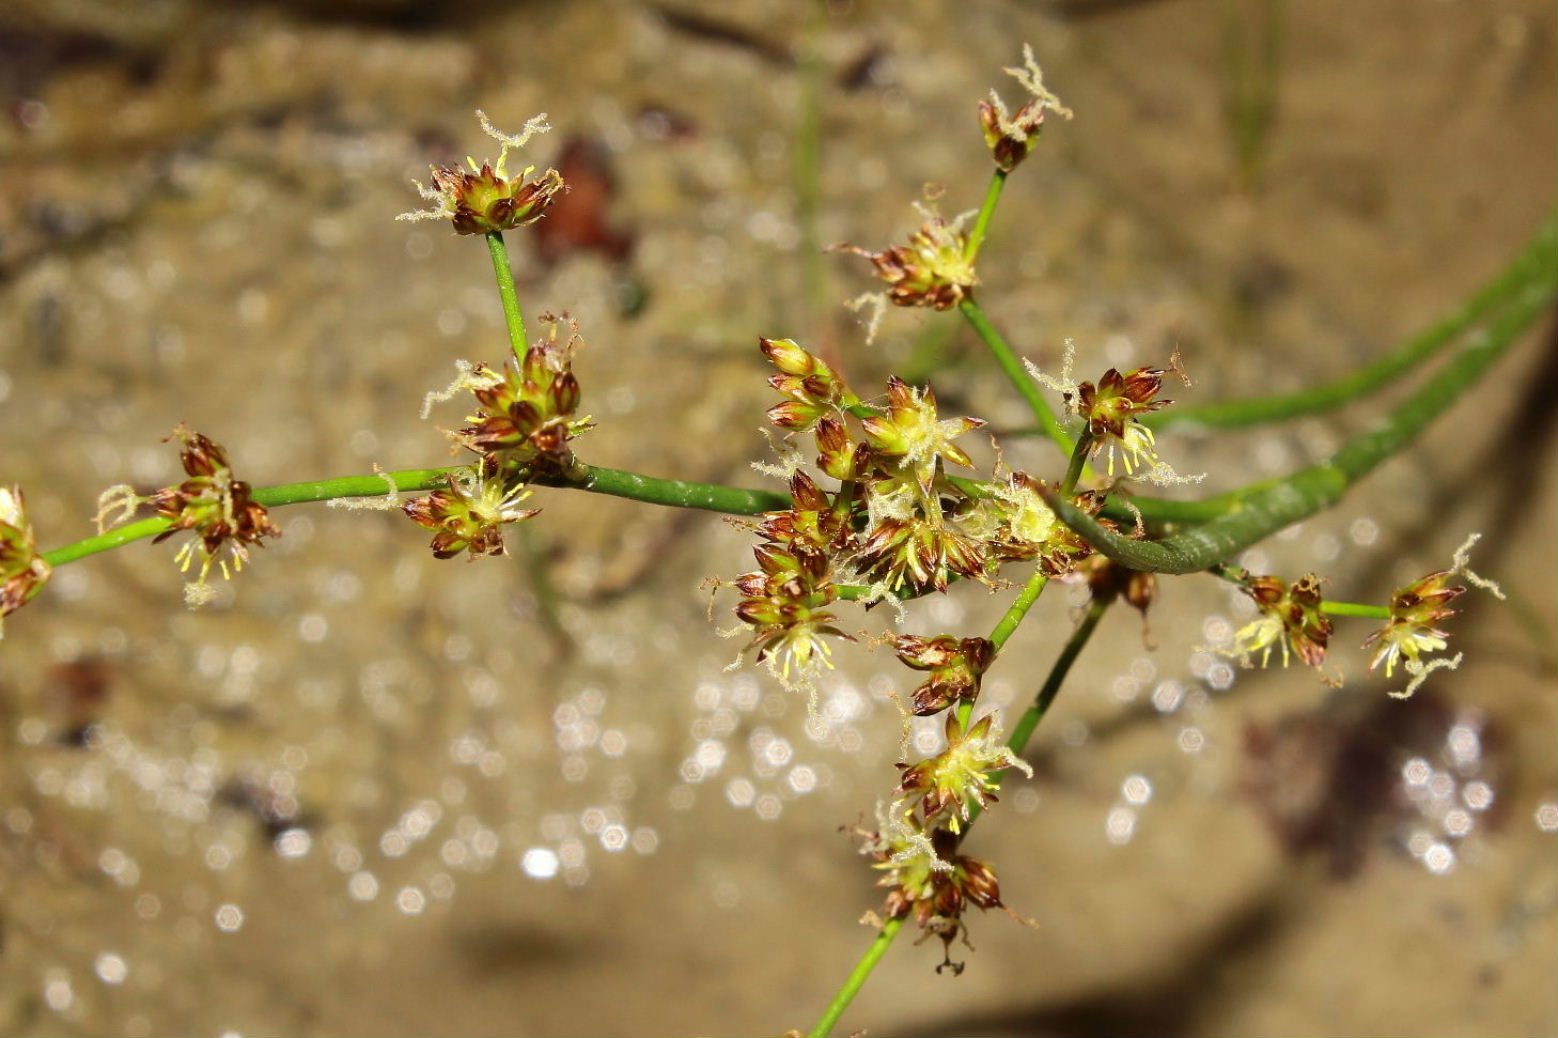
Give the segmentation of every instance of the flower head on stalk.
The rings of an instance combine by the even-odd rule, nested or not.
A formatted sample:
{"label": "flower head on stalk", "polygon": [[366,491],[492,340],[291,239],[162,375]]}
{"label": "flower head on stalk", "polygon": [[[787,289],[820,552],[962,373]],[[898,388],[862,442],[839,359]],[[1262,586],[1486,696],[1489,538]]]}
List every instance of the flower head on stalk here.
{"label": "flower head on stalk", "polygon": [[[995,870],[985,861],[957,853],[958,836],[946,829],[926,829],[911,806],[900,800],[878,805],[876,831],[856,830],[862,841],[861,852],[875,859],[875,868],[884,872],[877,884],[889,890],[881,910],[887,920],[911,916],[926,938],[934,934],[944,942],[944,962],[936,968],[961,972],[963,964],[950,961],[950,946],[959,937],[967,944],[967,927],[962,915],[970,904],[983,910],[1003,906]],[[881,922],[873,915],[866,916],[868,921]]]}
{"label": "flower head on stalk", "polygon": [[[522,361],[511,358],[500,372],[480,363],[458,362],[459,376],[445,390],[426,394],[422,416],[426,417],[433,403],[448,400],[462,391],[471,391],[479,408],[466,418],[467,426],[451,435],[456,443],[482,456],[487,468],[509,480],[541,470],[565,473],[573,464],[571,440],[594,427],[592,417],[576,415],[581,401],[581,387],[571,368],[572,357],[582,343],[576,324],[567,316],[545,315],[541,319],[550,325],[550,334],[531,345]],[[565,340],[558,334],[565,323],[571,331]]]}
{"label": "flower head on stalk", "polygon": [[526,520],[538,514],[539,509],[522,509],[517,506],[531,494],[521,482],[507,487],[500,476],[486,476],[479,465],[465,476],[449,475],[447,489],[405,501],[401,507],[412,520],[435,533],[430,544],[435,558],[446,559],[468,551],[471,560],[481,556],[506,554],[501,526]]}
{"label": "flower head on stalk", "polygon": [[899,789],[912,802],[917,802],[926,821],[945,825],[956,834],[968,820],[975,804],[982,810],[996,799],[1000,773],[1014,767],[1031,777],[1032,769],[1005,745],[993,714],[988,714],[965,728],[955,711],[949,711],[946,723],[947,746],[941,753],[912,765],[898,765],[904,770]]}
{"label": "flower head on stalk", "polygon": [[1384,628],[1371,634],[1363,645],[1376,647],[1370,670],[1384,663],[1387,677],[1391,677],[1397,663],[1402,662],[1411,680],[1404,690],[1389,693],[1394,698],[1410,698],[1433,670],[1458,668],[1464,654],[1424,661],[1423,655],[1447,648],[1449,635],[1437,625],[1458,613],[1448,605],[1466,591],[1466,587],[1450,584],[1458,576],[1502,599],[1504,595],[1496,583],[1478,575],[1469,569],[1469,551],[1482,535],[1473,533],[1456,552],[1450,569],[1428,574],[1394,591],[1390,605],[1391,615]]}
{"label": "flower head on stalk", "polygon": [[1047,110],[1069,120],[1073,113],[1061,104],[1059,98],[1044,86],[1042,72],[1029,45],[1025,44],[1023,50],[1024,66],[1020,68],[1007,67],[1003,70],[1013,76],[1031,97],[1014,114],[1010,113],[999,94],[992,88],[988,100],[979,102],[979,114],[986,142],[999,169],[1009,173],[1028,156],[1038,141]]}
{"label": "flower head on stalk", "polygon": [[544,112],[528,121],[520,134],[512,136],[499,132],[479,109],[476,113],[486,134],[501,143],[497,162],[484,161],[479,167],[474,159],[467,158],[469,169],[454,167],[431,167],[432,187],[414,181],[421,197],[435,204],[431,208],[399,214],[399,221],[449,220],[461,235],[498,232],[524,226],[539,220],[565,186],[561,175],[553,168],[531,180],[536,167],[528,166],[512,177],[507,166],[509,151],[523,147],[535,135],[549,130]]}
{"label": "flower head on stalk", "polygon": [[1175,354],[1170,368],[1158,369],[1143,367],[1126,374],[1110,367],[1097,382],[1076,382],[1072,376],[1075,354],[1074,344],[1067,339],[1061,377],[1048,376],[1030,361],[1025,361],[1031,375],[1043,386],[1062,393],[1067,409],[1082,419],[1091,439],[1091,455],[1105,454],[1108,459],[1108,474],[1113,476],[1117,457],[1127,476],[1136,477],[1138,468],[1145,470],[1139,478],[1159,485],[1200,481],[1201,476],[1182,477],[1157,454],[1154,432],[1140,421],[1141,417],[1169,405],[1173,401],[1157,399],[1163,376],[1173,369],[1185,381]]}
{"label": "flower head on stalk", "polygon": [[50,577],[53,567],[38,554],[33,530],[26,513],[24,498],[20,487],[0,487],[0,636],[3,636],[3,618],[29,601],[39,593]]}
{"label": "flower head on stalk", "polygon": [[[895,305],[907,307],[927,307],[942,311],[950,309],[969,296],[978,282],[973,262],[968,253],[968,237],[965,227],[973,212],[963,213],[949,221],[932,207],[916,202],[915,207],[923,222],[904,245],[873,251],[846,242],[834,248],[854,253],[871,261],[878,277],[890,284],[884,298]],[[881,316],[881,296],[868,294],[853,301],[850,306],[858,308],[870,305],[875,311],[868,323],[868,340],[873,339]]]}
{"label": "flower head on stalk", "polygon": [[1291,585],[1276,576],[1244,576],[1241,582],[1242,589],[1254,602],[1259,612],[1256,618],[1236,633],[1233,646],[1224,653],[1238,659],[1245,666],[1252,666],[1253,655],[1260,653],[1260,666],[1268,664],[1273,647],[1280,646],[1284,666],[1288,664],[1290,647],[1306,665],[1318,668],[1325,662],[1328,639],[1333,629],[1332,621],[1321,612],[1320,578],[1309,573]]}
{"label": "flower head on stalk", "polygon": [[214,565],[229,580],[233,571],[240,571],[249,558],[248,548],[280,534],[263,505],[253,499],[249,483],[235,479],[224,448],[181,423],[167,439],[178,438],[182,444],[180,459],[188,479],[142,498],[128,485],[111,487],[99,497],[99,528],[127,519],[141,504],[152,504],[161,516],[171,520],[170,528],[153,539],[157,544],[183,530],[193,530],[197,536],[181,548],[175,559],[186,573],[198,556],[201,564],[196,579],[185,586],[185,598],[191,609],[207,603],[216,593],[207,580]]}

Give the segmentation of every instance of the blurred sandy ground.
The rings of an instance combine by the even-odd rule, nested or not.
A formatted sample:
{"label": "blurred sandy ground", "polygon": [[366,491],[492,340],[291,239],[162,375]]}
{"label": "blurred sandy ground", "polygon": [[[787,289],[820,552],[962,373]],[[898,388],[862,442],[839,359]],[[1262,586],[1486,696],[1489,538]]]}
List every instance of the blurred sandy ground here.
{"label": "blurred sandy ground", "polygon": [[[545,491],[529,554],[561,598],[551,622],[522,559],[438,564],[406,521],[309,507],[280,514],[286,532],[212,609],[184,612],[169,546],[139,546],[72,566],[6,630],[3,671],[0,1028],[9,1033],[768,1033],[809,1026],[870,938],[855,919],[876,901],[864,863],[841,834],[892,782],[898,716],[880,693],[906,685],[887,654],[847,651],[820,730],[763,676],[723,671],[736,649],[707,623],[700,580],[747,569],[747,538],[717,518]],[[599,429],[580,445],[589,462],[750,485],[766,391],[754,337],[790,334],[829,350],[864,387],[944,340],[943,407],[1017,427],[1024,412],[963,331],[899,312],[869,350],[849,318],[807,306],[794,194],[803,4],[205,4],[13,3],[0,17],[0,397],[0,474],[25,488],[48,546],[86,534],[102,486],[173,479],[174,451],[157,441],[182,419],[224,443],[255,484],[443,462],[443,439],[415,411],[460,357],[498,359],[505,344],[484,250],[430,225],[396,224],[428,162],[488,151],[469,112],[479,105],[507,128],[544,109],[557,129],[533,148],[542,163],[570,149],[581,208],[573,236],[514,237],[528,312],[570,309],[590,342],[577,367]],[[1549,325],[1426,438],[1346,503],[1262,550],[1272,569],[1330,573],[1337,597],[1374,596],[1445,561],[1468,530],[1488,533],[1476,563],[1513,592],[1508,608],[1471,595],[1456,633],[1469,661],[1408,705],[1387,700],[1343,627],[1336,650],[1355,682],[1333,694],[1304,672],[1229,676],[1195,653],[1209,619],[1238,619],[1225,592],[1198,577],[1166,586],[1147,653],[1134,615],[1111,616],[1037,740],[1035,781],[1013,786],[970,847],[1000,867],[1007,901],[1041,928],[981,917],[963,977],[935,977],[936,950],[895,947],[844,1023],[879,1034],[1548,1034],[1555,1023],[1555,845],[1534,814],[1558,798],[1554,744],[1552,339]],[[1029,40],[1077,120],[1054,128],[1009,186],[983,270],[985,304],[1025,353],[1052,365],[1066,336],[1097,366],[1158,361],[1177,343],[1199,379],[1196,398],[1294,387],[1344,371],[1433,319],[1502,266],[1553,203],[1554,12],[1531,2],[1057,2],[856,3],[831,10],[815,40],[825,74],[819,240],[885,244],[913,228],[908,202],[936,182],[948,211],[977,205],[987,174],[972,107]],[[1368,404],[1335,417],[1168,448],[1222,487],[1291,469],[1368,421]],[[1068,629],[1071,604],[1053,594],[986,685],[994,699],[1021,706]],[[1272,68],[1276,119],[1240,162],[1229,97]],[[970,588],[914,610],[911,629],[984,630],[999,603]],[[830,256],[820,269],[833,300],[871,288],[859,262]],[[1032,441],[1009,449],[1014,465],[1056,464]]]}

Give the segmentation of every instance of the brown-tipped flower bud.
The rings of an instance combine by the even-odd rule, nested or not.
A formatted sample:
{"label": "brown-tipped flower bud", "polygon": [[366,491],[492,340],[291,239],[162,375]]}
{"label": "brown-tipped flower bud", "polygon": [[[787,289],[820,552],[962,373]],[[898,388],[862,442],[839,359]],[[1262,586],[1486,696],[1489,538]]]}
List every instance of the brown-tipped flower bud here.
{"label": "brown-tipped flower bud", "polygon": [[1038,142],[1047,110],[1069,119],[1072,114],[1043,84],[1042,73],[1034,57],[1031,47],[1024,45],[1024,68],[1005,68],[1032,97],[1014,114],[1010,113],[1000,96],[992,89],[988,100],[979,104],[979,116],[985,139],[997,166],[1004,172],[1010,172],[1024,160]]}
{"label": "brown-tipped flower bud", "polygon": [[895,639],[895,648],[901,661],[912,669],[929,672],[929,678],[912,693],[914,715],[923,716],[932,715],[959,701],[971,701],[977,696],[983,674],[995,657],[995,646],[989,640],[977,637],[960,639],[950,634],[929,638],[904,634]]}
{"label": "brown-tipped flower bud", "polygon": [[842,408],[858,402],[858,398],[827,364],[788,339],[779,340],[759,338],[760,348],[780,372],[768,378],[770,387],[790,398],[768,410],[769,421],[781,428],[802,431],[812,428],[818,421]]}
{"label": "brown-tipped flower bud", "polygon": [[26,513],[25,502],[21,489],[14,487],[0,487],[0,635],[3,635],[3,618],[29,601],[39,593],[50,577],[53,568],[37,552],[34,533]]}
{"label": "brown-tipped flower bud", "polygon": [[831,416],[821,420],[816,426],[815,437],[819,452],[816,465],[827,475],[841,481],[857,479],[862,474],[859,462],[863,460],[844,423],[837,418]]}

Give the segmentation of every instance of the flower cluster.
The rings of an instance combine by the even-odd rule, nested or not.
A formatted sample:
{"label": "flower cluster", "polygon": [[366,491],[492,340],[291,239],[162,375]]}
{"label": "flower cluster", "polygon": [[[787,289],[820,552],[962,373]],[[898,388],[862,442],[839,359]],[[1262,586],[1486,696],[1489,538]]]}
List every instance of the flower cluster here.
{"label": "flower cluster", "polygon": [[[837,584],[864,585],[866,600],[917,596],[945,589],[957,577],[990,582],[1005,562],[1036,561],[1046,574],[1064,575],[1093,553],[1091,547],[1056,518],[1038,492],[1039,481],[998,464],[994,483],[951,478],[948,468],[972,468],[973,460],[956,441],[985,424],[975,417],[942,418],[934,392],[891,377],[883,403],[866,404],[829,365],[792,341],[762,339],[759,348],[779,371],[768,382],[787,398],[768,412],[770,421],[790,435],[809,432],[817,447],[816,469],[839,485],[831,492],[805,471],[799,449],[780,447],[787,464],[761,469],[789,477],[792,508],[764,515],[755,528],[763,541],[755,551],[760,568],[732,582],[742,597],[736,614],[755,630],[752,645],[789,685],[809,688],[817,669],[829,665],[825,637],[840,636],[832,606],[839,596]],[[903,661],[934,674],[914,695],[916,712],[928,715],[973,696],[990,653],[975,647],[979,639],[925,639],[900,645]],[[1104,499],[1097,493],[1081,493],[1073,499],[1086,512],[1097,515]]]}
{"label": "flower cluster", "polygon": [[3,636],[3,618],[29,601],[39,593],[50,577],[53,568],[38,554],[33,530],[26,513],[24,498],[20,487],[0,487],[0,636]]}
{"label": "flower cluster", "polygon": [[436,558],[448,559],[468,550],[471,560],[484,555],[505,554],[502,525],[530,519],[540,510],[519,508],[518,504],[531,494],[522,483],[507,488],[499,476],[487,477],[478,469],[462,475],[450,475],[447,489],[406,501],[402,506],[406,514],[421,526],[435,531],[430,545]]}
{"label": "flower cluster", "polygon": [[1164,375],[1173,370],[1188,384],[1188,380],[1178,366],[1177,352],[1171,359],[1171,368],[1139,368],[1124,374],[1110,367],[1096,383],[1073,380],[1074,344],[1067,339],[1061,376],[1057,378],[1042,371],[1029,360],[1024,363],[1037,382],[1062,394],[1067,410],[1082,420],[1092,456],[1105,455],[1108,460],[1107,472],[1113,477],[1117,457],[1127,476],[1135,476],[1138,469],[1143,469],[1142,479],[1159,484],[1198,482],[1202,476],[1181,477],[1157,453],[1155,435],[1140,418],[1171,404],[1171,400],[1157,398]]}
{"label": "flower cluster", "polygon": [[1042,72],[1036,61],[1031,46],[1024,45],[1024,67],[1003,69],[1018,81],[1030,97],[1014,114],[1010,112],[997,92],[991,89],[988,100],[979,103],[979,115],[986,143],[998,168],[1009,173],[1026,158],[1038,142],[1047,110],[1067,119],[1072,118],[1072,112],[1061,104],[1060,99],[1044,86]]}
{"label": "flower cluster", "polygon": [[[878,829],[863,833],[863,852],[873,856],[884,875],[878,883],[889,891],[882,910],[888,919],[912,916],[923,932],[942,938],[946,952],[957,936],[967,940],[963,912],[969,904],[984,909],[1001,906],[996,871],[987,863],[957,852],[962,832],[974,815],[995,801],[1001,774],[1014,767],[1031,776],[1031,768],[1012,753],[1002,741],[994,715],[987,715],[971,725],[960,720],[956,711],[949,711],[946,726],[947,745],[942,752],[913,765],[899,764],[903,776],[892,800],[878,808]],[[942,966],[962,969],[948,958]]]}
{"label": "flower cluster", "polygon": [[956,834],[970,820],[975,804],[981,811],[994,801],[1001,773],[1014,767],[1031,777],[1032,769],[1002,742],[994,714],[988,714],[970,725],[959,718],[957,711],[948,711],[946,723],[947,747],[939,754],[913,765],[898,765],[903,769],[900,790],[917,808],[926,830],[943,825]]}
{"label": "flower cluster", "polygon": [[1280,647],[1284,667],[1288,664],[1290,648],[1307,665],[1318,668],[1325,662],[1328,640],[1333,628],[1332,621],[1321,612],[1320,578],[1310,573],[1290,584],[1276,576],[1252,576],[1242,574],[1240,581],[1243,590],[1259,609],[1257,617],[1237,632],[1233,645],[1226,653],[1251,667],[1253,656],[1259,652],[1261,666],[1268,664],[1273,647]]}
{"label": "flower cluster", "polygon": [[972,213],[962,214],[950,221],[928,206],[916,202],[916,209],[922,219],[922,226],[911,235],[907,244],[873,252],[851,244],[839,245],[839,249],[861,255],[872,262],[879,277],[891,285],[886,293],[888,300],[898,306],[929,307],[938,310],[949,310],[970,294],[977,282],[965,226]]}
{"label": "flower cluster", "polygon": [[874,251],[846,243],[835,246],[837,250],[855,253],[871,261],[879,278],[890,286],[882,295],[868,293],[850,302],[853,308],[869,307],[868,340],[874,339],[884,308],[883,300],[902,307],[926,307],[944,311],[953,308],[970,295],[978,282],[973,252],[965,226],[974,213],[963,213],[949,221],[933,208],[920,203],[914,203],[922,223],[905,244]]}
{"label": "flower cluster", "polygon": [[[444,390],[426,395],[424,418],[434,404],[469,390],[477,405],[462,428],[449,434],[456,444],[480,456],[467,472],[450,478],[448,488],[404,503],[403,509],[417,524],[436,531],[431,545],[436,558],[448,558],[468,550],[471,558],[504,553],[501,526],[531,518],[537,511],[517,507],[528,494],[525,484],[539,475],[570,477],[577,467],[570,441],[594,426],[593,418],[577,415],[582,388],[572,370],[572,357],[581,344],[576,325],[565,316],[543,315],[550,333],[530,346],[522,360],[512,358],[500,373],[480,363],[459,362],[459,376]],[[570,332],[565,339],[559,332],[566,322]]]}
{"label": "flower cluster", "polygon": [[[541,473],[568,475],[575,465],[570,440],[594,427],[593,418],[576,414],[581,400],[580,384],[572,371],[572,356],[582,344],[576,325],[566,317],[543,316],[550,326],[549,335],[531,345],[522,360],[510,360],[500,373],[483,364],[460,364],[460,375],[445,390],[427,395],[423,413],[425,417],[434,402],[446,400],[468,389],[479,407],[466,419],[467,425],[451,435],[457,444],[479,455],[483,477],[502,476],[508,483]],[[565,322],[570,329],[566,340],[559,333]]]}
{"label": "flower cluster", "polygon": [[531,180],[536,167],[528,166],[516,176],[511,176],[506,165],[511,150],[523,147],[535,135],[549,130],[544,112],[528,121],[519,135],[506,135],[497,130],[482,111],[476,111],[484,133],[501,143],[497,163],[483,162],[479,167],[474,159],[467,158],[469,169],[454,167],[431,167],[432,187],[416,182],[419,195],[435,204],[428,209],[401,214],[397,219],[412,221],[427,220],[449,220],[459,235],[500,232],[533,223],[541,218],[565,186],[561,175],[553,168]]}
{"label": "flower cluster", "polygon": [[863,853],[869,855],[883,874],[877,883],[888,890],[881,912],[886,919],[911,918],[926,936],[935,935],[943,941],[944,961],[936,970],[950,969],[959,974],[964,965],[950,960],[952,942],[961,937],[967,945],[967,928],[962,916],[969,905],[985,910],[1002,906],[997,875],[989,863],[958,852],[958,835],[942,828],[928,836],[907,817],[913,810],[900,800],[878,806],[876,830],[859,830]]}
{"label": "flower cluster", "polygon": [[1394,698],[1409,698],[1435,669],[1456,669],[1463,655],[1424,660],[1423,655],[1447,649],[1449,634],[1438,626],[1458,612],[1449,605],[1467,589],[1450,582],[1458,577],[1501,598],[1505,597],[1497,584],[1478,575],[1469,569],[1469,551],[1482,535],[1473,533],[1456,552],[1450,568],[1428,574],[1394,591],[1389,606],[1390,616],[1384,628],[1371,634],[1364,644],[1375,649],[1370,670],[1384,663],[1387,677],[1392,677],[1396,663],[1401,662],[1412,679],[1404,690],[1389,693]]}
{"label": "flower cluster", "polygon": [[147,496],[139,496],[127,485],[112,486],[99,497],[99,528],[127,519],[143,504],[151,504],[159,515],[171,521],[169,528],[154,538],[156,544],[188,529],[197,535],[180,549],[175,559],[186,573],[198,556],[200,565],[196,579],[185,587],[186,602],[193,608],[208,602],[216,593],[207,580],[213,565],[227,578],[242,568],[249,558],[248,548],[280,534],[264,506],[254,499],[250,485],[234,477],[224,448],[181,423],[167,439],[177,438],[183,444],[179,458],[188,479]]}

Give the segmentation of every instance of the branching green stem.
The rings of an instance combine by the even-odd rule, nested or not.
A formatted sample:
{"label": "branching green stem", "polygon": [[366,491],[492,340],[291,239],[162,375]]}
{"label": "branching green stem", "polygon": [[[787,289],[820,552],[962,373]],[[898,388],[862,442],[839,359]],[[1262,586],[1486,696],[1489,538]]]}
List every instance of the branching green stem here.
{"label": "branching green stem", "polygon": [[485,234],[492,261],[512,350],[515,356],[523,364],[528,350],[528,343],[523,315],[517,293],[507,249],[501,231],[492,231]]}
{"label": "branching green stem", "polygon": [[1133,569],[1166,573],[1187,573],[1209,568],[1271,534],[1332,505],[1372,469],[1410,444],[1424,428],[1469,389],[1514,342],[1532,318],[1552,305],[1552,285],[1530,285],[1510,307],[1469,341],[1460,354],[1409,398],[1369,430],[1351,439],[1326,461],[1301,470],[1286,479],[1223,497],[1225,512],[1200,526],[1158,541],[1137,541],[1109,530],[1051,491],[1045,491],[1045,499],[1063,520],[1109,558]]}
{"label": "branching green stem", "polygon": [[1153,428],[1191,424],[1210,427],[1237,427],[1284,420],[1338,408],[1393,384],[1400,377],[1456,339],[1527,286],[1537,283],[1551,286],[1558,277],[1558,222],[1550,220],[1507,267],[1461,306],[1388,353],[1334,381],[1289,394],[1255,397],[1173,408],[1144,417],[1144,423]]}
{"label": "branching green stem", "polygon": [[[1016,724],[1008,741],[1009,748],[1015,753],[1022,754],[1037,727],[1049,710],[1072,666],[1091,637],[1104,613],[1112,602],[1112,598],[1095,596],[1083,617],[1057,658],[1033,702]],[[1008,772],[1003,772],[997,778],[998,783]]]}
{"label": "branching green stem", "polygon": [[[1010,748],[1019,755],[1053,700],[1077,656],[1091,635],[1109,600],[1104,598],[1095,598],[1082,622],[1062,650],[1032,705],[1023,715],[1008,742]],[[902,918],[888,921],[881,930],[811,1033],[814,1038],[827,1035],[858,992],[901,928]],[[1041,571],[1036,571],[992,631],[989,639],[999,653],[1046,588],[1051,578]],[[1073,447],[1071,461],[1059,491],[1069,496],[1074,491],[1090,446],[1090,438],[1084,434]],[[974,704],[966,701],[957,708],[960,723],[967,726]],[[982,811],[980,805],[972,804],[967,825],[972,824]],[[1002,771],[995,779],[997,785],[1008,772]]]}
{"label": "branching green stem", "polygon": [[[1082,620],[1061,651],[1031,705],[1019,720],[1008,740],[1008,746],[1016,754],[1022,754],[1037,727],[1043,720],[1074,663],[1094,632],[1111,599],[1099,597],[1093,600]],[[879,932],[810,1034],[812,1038],[826,1038],[858,993],[902,927],[904,919],[888,920]],[[963,833],[964,838],[981,813],[980,805],[973,803]],[[996,776],[997,785],[1009,774],[1009,769]]]}
{"label": "branching green stem", "polygon": [[[792,504],[788,494],[658,478],[620,470],[580,465],[574,478],[544,477],[535,480],[536,485],[565,487],[661,505],[709,510],[728,514],[749,515],[784,509]],[[253,499],[268,507],[351,498],[379,496],[392,492],[401,493],[429,490],[444,486],[450,474],[464,471],[464,466],[416,469],[305,482],[255,489]],[[44,559],[55,567],[161,533],[172,524],[161,517],[141,520],[42,554]]]}

